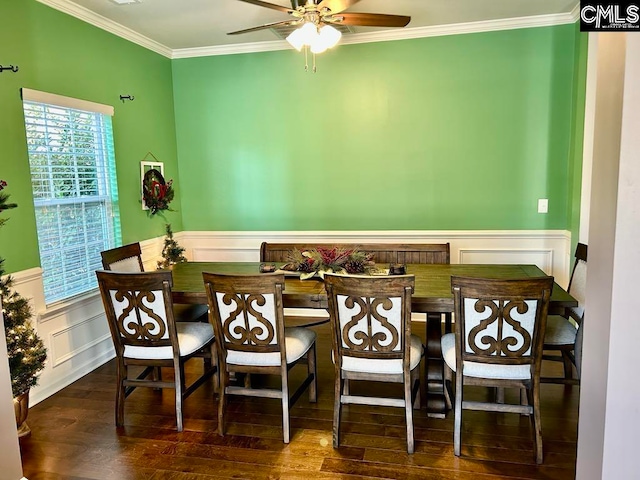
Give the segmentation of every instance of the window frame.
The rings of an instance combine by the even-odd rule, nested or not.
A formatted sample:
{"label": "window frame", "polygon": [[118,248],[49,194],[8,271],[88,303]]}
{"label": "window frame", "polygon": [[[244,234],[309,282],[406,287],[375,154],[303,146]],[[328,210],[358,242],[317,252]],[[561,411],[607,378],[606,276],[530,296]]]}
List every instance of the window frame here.
{"label": "window frame", "polygon": [[122,244],[112,120],[115,109],[111,106],[23,88],[22,92],[25,127],[40,259],[43,272],[45,304],[49,306],[94,291],[97,286],[94,270],[101,268],[99,252]]}

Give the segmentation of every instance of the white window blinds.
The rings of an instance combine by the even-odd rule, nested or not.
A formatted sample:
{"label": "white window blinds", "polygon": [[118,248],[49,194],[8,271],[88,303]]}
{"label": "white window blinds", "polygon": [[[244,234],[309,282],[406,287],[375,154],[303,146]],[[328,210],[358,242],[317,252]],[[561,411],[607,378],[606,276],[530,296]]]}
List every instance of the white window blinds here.
{"label": "white window blinds", "polygon": [[100,252],[121,243],[111,116],[114,112],[112,107],[27,89],[23,89],[23,105],[40,255],[43,274],[45,299],[48,304],[86,292],[96,287],[95,269],[102,268]]}

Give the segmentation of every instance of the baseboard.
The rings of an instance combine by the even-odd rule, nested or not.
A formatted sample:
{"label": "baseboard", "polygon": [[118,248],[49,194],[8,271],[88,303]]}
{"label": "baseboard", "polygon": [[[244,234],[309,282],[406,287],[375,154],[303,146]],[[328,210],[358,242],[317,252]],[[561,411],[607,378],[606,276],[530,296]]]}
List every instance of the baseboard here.
{"label": "baseboard", "polygon": [[111,352],[107,352],[102,354],[88,362],[75,368],[66,375],[62,376],[47,384],[32,388],[30,394],[29,399],[30,405],[34,405],[45,399],[91,372],[101,366],[115,357],[115,352],[112,348]]}

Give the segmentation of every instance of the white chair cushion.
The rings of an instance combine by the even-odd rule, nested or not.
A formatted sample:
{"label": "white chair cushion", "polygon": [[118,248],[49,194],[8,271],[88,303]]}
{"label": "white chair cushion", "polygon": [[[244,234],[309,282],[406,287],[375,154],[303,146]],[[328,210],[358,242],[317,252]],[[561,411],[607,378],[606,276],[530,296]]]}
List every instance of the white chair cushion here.
{"label": "white chair cushion", "polygon": [[564,317],[557,315],[549,315],[547,318],[547,323],[544,343],[547,345],[571,345],[575,343],[576,339],[577,329],[575,325]]}
{"label": "white chair cushion", "polygon": [[[522,380],[531,378],[530,365],[495,365],[476,362],[465,361],[464,366],[464,375],[470,377],[494,379],[513,379]],[[456,354],[455,333],[450,333],[444,335],[441,339],[442,354],[445,362],[452,371],[456,372]]]}
{"label": "white chair cushion", "polygon": [[111,271],[126,273],[135,273],[142,272],[137,255],[133,257],[130,257],[114,262],[109,265]]}
{"label": "white chair cushion", "polygon": [[[186,356],[198,350],[208,343],[214,336],[213,328],[209,323],[193,322],[181,322],[176,324],[177,333],[181,356]],[[126,345],[123,357],[139,359],[169,359],[173,358],[172,346],[154,347],[148,347],[134,346]]]}
{"label": "white chair cushion", "polygon": [[[343,356],[342,363],[342,370],[349,371],[364,373],[401,374],[402,374],[402,359],[367,359]],[[415,335],[411,335],[410,362],[410,371],[419,365],[423,351],[423,346],[419,337]]]}
{"label": "white chair cushion", "polygon": [[[302,327],[290,327],[285,329],[285,347],[287,364],[293,363],[304,355],[309,350],[316,340],[316,332],[312,330]],[[279,366],[281,362],[280,352],[258,353],[227,350],[227,364],[261,366]]]}

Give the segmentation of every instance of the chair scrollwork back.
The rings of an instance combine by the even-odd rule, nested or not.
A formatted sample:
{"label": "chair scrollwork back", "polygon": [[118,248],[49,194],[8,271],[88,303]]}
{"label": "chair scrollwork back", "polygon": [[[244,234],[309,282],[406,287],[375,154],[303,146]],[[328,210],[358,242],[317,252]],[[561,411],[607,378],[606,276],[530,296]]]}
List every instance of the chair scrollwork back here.
{"label": "chair scrollwork back", "polygon": [[170,337],[175,335],[175,324],[171,325],[174,320],[172,313],[171,292],[172,281],[171,272],[156,272],[152,277],[145,273],[129,273],[117,276],[103,275],[98,272],[104,297],[110,300],[106,305],[116,322],[109,322],[112,329],[112,335],[116,348],[123,352],[125,346],[145,346],[170,347],[177,342]]}
{"label": "chair scrollwork back", "polygon": [[544,332],[548,299],[527,297],[527,291],[546,291],[550,296],[549,278],[498,281],[494,281],[489,285],[486,279],[476,279],[452,277],[452,288],[459,310],[456,317],[461,332],[459,350],[462,360],[483,363],[499,363],[505,365],[532,364],[541,362],[540,354],[544,337],[539,333]]}
{"label": "chair scrollwork back", "polygon": [[211,312],[216,321],[212,322],[217,336],[223,361],[227,362],[227,355],[231,355],[236,360],[252,353],[279,355],[286,364],[285,351],[283,347],[284,331],[284,320],[282,302],[282,292],[284,288],[284,274],[269,273],[257,276],[205,274],[207,290],[212,308]]}
{"label": "chair scrollwork back", "polygon": [[339,347],[342,354],[357,357],[376,351],[378,358],[402,358],[404,349],[402,341],[404,337],[402,329],[400,309],[402,302],[402,297],[362,297],[350,295],[337,295],[338,309],[342,343]]}
{"label": "chair scrollwork back", "polygon": [[[490,359],[497,356],[514,358],[530,356],[537,304],[536,300],[527,300],[521,299],[513,300],[464,298],[465,337],[466,345],[464,352],[473,353],[474,357],[486,357]],[[466,353],[463,357],[469,357]]]}
{"label": "chair scrollwork back", "polygon": [[266,293],[216,292],[217,303],[223,329],[223,339],[227,348],[250,351],[256,347],[260,347],[261,351],[278,351],[278,337],[276,323],[275,295]]}

